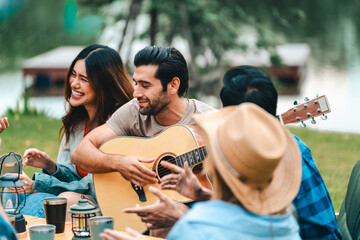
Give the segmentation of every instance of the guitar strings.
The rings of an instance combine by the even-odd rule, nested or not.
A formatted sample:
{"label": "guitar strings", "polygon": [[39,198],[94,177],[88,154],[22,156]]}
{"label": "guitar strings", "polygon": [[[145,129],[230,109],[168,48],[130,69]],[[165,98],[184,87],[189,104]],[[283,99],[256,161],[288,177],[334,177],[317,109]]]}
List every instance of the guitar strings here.
{"label": "guitar strings", "polygon": [[[195,160],[195,164],[190,164],[186,155],[186,154],[193,154],[192,153],[197,151],[201,158],[203,159],[206,157],[207,153],[207,152],[204,146],[202,146],[197,149],[195,149],[186,153],[170,158],[172,159],[166,160],[160,160],[162,161],[166,161],[174,164],[182,168],[183,168],[183,164],[187,161],[190,167],[196,164],[196,163],[200,163],[202,161],[197,161],[196,157],[195,157],[192,155],[192,158]],[[158,174],[161,176],[162,175],[166,175],[172,172],[171,170],[164,167],[159,164],[158,170]],[[180,159],[181,163],[182,163],[181,166],[179,166],[176,160],[176,158]],[[185,161],[181,159],[181,156],[185,156],[182,158],[185,158]]]}

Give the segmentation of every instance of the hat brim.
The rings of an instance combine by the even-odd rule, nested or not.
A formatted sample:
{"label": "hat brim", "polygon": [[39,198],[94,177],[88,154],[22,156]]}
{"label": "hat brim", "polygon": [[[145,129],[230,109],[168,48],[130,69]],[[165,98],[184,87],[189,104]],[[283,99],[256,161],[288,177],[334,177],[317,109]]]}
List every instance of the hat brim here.
{"label": "hat brim", "polygon": [[302,171],[301,155],[297,143],[285,127],[283,130],[286,136],[287,144],[286,151],[275,170],[271,181],[266,187],[260,188],[253,185],[248,185],[234,175],[224,163],[216,149],[217,149],[216,142],[217,134],[219,126],[227,120],[227,118],[232,117],[231,113],[237,106],[224,108],[216,112],[207,113],[194,116],[194,119],[202,136],[210,158],[206,160],[214,161],[215,165],[222,177],[236,197],[246,209],[256,214],[271,214],[279,212],[288,206],[296,196],[300,187]]}

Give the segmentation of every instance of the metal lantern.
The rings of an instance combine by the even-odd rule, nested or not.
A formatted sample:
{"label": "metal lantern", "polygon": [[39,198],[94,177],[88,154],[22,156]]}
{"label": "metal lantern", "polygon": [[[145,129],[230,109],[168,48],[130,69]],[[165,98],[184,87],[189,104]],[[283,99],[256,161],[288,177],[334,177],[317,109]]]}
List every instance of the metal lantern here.
{"label": "metal lantern", "polygon": [[[26,201],[26,195],[25,191],[23,187],[25,184],[23,181],[19,180],[22,169],[22,159],[21,155],[11,152],[0,157],[0,201],[6,213],[10,214],[15,216],[15,228],[18,233],[21,233],[26,231],[25,219],[24,218],[20,211],[25,205]],[[24,194],[24,201],[20,201],[20,194]],[[12,191],[9,191],[8,188],[12,188]],[[21,189],[19,192],[19,188]]]}
{"label": "metal lantern", "polygon": [[96,206],[90,203],[89,203],[87,199],[80,199],[77,204],[70,206],[71,207],[67,210],[70,214],[71,212],[72,222],[72,230],[74,234],[73,240],[80,239],[90,239],[90,227],[88,221],[89,218],[96,216],[96,213],[100,213],[100,209]]}

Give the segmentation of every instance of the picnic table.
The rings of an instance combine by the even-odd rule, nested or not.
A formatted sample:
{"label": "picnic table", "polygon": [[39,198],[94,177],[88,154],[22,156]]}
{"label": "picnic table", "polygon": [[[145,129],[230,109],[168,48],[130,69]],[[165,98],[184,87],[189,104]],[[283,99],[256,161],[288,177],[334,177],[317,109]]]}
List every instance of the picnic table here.
{"label": "picnic table", "polygon": [[[73,235],[73,233],[71,229],[72,227],[72,223],[68,221],[65,224],[65,229],[64,233],[60,233],[55,235],[55,240],[67,240],[72,239]],[[26,215],[24,216],[27,222],[27,230],[30,226],[42,224],[46,224],[46,220],[44,218],[40,218]],[[24,239],[25,240],[29,239],[29,235],[27,231],[26,232],[18,234],[18,236],[20,240]],[[145,236],[145,239],[150,240],[160,240],[163,238],[158,238],[147,236]]]}

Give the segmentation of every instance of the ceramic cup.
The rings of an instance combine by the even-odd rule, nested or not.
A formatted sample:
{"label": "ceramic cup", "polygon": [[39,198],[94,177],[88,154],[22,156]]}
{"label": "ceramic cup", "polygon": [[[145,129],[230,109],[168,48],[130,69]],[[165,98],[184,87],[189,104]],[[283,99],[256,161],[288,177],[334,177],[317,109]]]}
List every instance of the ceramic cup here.
{"label": "ceramic cup", "polygon": [[114,219],[113,217],[103,216],[97,216],[89,219],[90,231],[91,236],[91,240],[101,240],[100,236],[100,233],[104,232],[104,229],[108,228],[109,229],[114,229]]}
{"label": "ceramic cup", "polygon": [[30,240],[54,240],[55,238],[55,232],[56,226],[54,225],[49,224],[46,224],[42,225],[36,225],[29,227]]}

